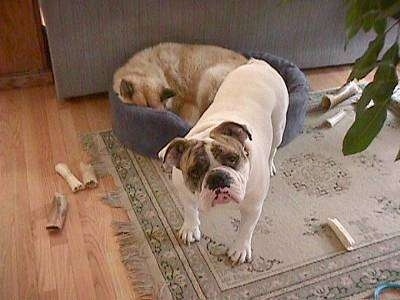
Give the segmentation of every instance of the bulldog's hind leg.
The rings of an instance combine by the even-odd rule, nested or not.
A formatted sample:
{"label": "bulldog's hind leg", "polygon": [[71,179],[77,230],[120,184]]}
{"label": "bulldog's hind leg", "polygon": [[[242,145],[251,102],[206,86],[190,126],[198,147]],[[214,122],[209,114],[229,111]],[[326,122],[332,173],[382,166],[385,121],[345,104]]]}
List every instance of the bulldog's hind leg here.
{"label": "bulldog's hind leg", "polygon": [[274,159],[277,149],[277,147],[273,147],[272,146],[269,160],[270,172],[270,176],[275,176],[277,171],[276,170],[275,164],[274,163]]}
{"label": "bulldog's hind leg", "polygon": [[278,106],[279,107],[275,108],[271,116],[273,131],[273,135],[270,154],[269,161],[270,171],[270,175],[272,176],[276,175],[276,168],[274,163],[274,159],[278,146],[281,144],[285,128],[286,120],[286,111],[284,107]]}

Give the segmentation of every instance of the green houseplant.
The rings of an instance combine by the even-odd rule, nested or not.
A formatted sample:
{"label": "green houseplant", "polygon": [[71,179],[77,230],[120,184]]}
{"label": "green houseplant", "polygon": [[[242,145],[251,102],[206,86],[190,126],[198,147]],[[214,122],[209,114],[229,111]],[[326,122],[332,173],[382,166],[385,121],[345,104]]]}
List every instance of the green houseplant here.
{"label": "green houseplant", "polygon": [[[349,76],[348,81],[355,79],[362,79],[372,71],[376,70],[373,81],[367,85],[363,91],[362,95],[356,106],[356,117],[354,122],[344,137],[342,151],[344,155],[348,155],[360,152],[367,148],[380,131],[386,119],[388,109],[393,91],[398,83],[398,79],[396,68],[399,63],[399,42],[400,0],[345,0],[347,8],[346,23],[347,38],[346,45],[361,29],[365,32],[374,31],[376,36],[369,44],[368,48],[362,56],[356,60]],[[393,30],[397,30],[397,37],[393,44],[382,54],[387,33]],[[372,99],[375,104],[367,109],[367,107]],[[399,151],[395,160],[400,160],[400,149]]]}

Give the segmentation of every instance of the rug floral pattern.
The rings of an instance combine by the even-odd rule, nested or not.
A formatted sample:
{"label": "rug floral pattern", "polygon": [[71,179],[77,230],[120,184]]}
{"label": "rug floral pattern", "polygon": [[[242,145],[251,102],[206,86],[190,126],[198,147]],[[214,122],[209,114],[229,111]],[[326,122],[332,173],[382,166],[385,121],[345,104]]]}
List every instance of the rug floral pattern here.
{"label": "rug floral pattern", "polygon": [[[393,164],[393,156],[400,142],[398,128],[393,127],[394,121],[389,120],[384,132],[367,152],[346,158],[340,154],[340,142],[353,117],[349,114],[345,121],[333,129],[321,129],[318,125],[324,116],[319,115],[309,116],[304,134],[289,145],[279,150],[276,161],[279,174],[272,179],[270,191],[265,203],[262,215],[255,231],[253,246],[254,256],[252,262],[238,266],[232,266],[225,254],[240,224],[240,215],[234,207],[218,208],[208,216],[202,218],[202,238],[200,242],[188,246],[181,243],[177,237],[177,231],[182,223],[182,210],[168,174],[163,171],[158,162],[133,153],[122,146],[110,131],[98,134],[130,203],[130,207],[145,236],[153,257],[168,287],[170,295],[175,299],[241,299],[245,298],[264,299],[336,299],[358,294],[374,288],[378,282],[400,280],[400,201],[395,195],[400,195],[400,172],[398,166]],[[330,216],[338,217],[355,237],[357,250],[345,252],[330,229],[323,222]],[[377,149],[385,147],[385,155]]]}

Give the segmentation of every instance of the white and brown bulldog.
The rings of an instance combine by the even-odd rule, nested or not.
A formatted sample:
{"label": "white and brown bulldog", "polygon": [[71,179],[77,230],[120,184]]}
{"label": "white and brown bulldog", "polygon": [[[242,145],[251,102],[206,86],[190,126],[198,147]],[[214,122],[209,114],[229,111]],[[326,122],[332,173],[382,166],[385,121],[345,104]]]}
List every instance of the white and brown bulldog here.
{"label": "white and brown bulldog", "polygon": [[159,155],[166,165],[173,166],[172,180],[178,191],[184,207],[184,222],[179,233],[184,242],[189,243],[201,239],[200,228],[199,211],[206,211],[216,205],[233,201],[238,205],[241,215],[241,221],[238,235],[228,251],[229,256],[234,263],[242,263],[251,259],[251,241],[254,229],[258,221],[269,188],[270,176],[276,174],[273,160],[277,148],[281,142],[285,126],[288,103],[288,91],[282,78],[270,65],[261,60],[251,59],[248,63],[229,73],[219,89],[212,104],[205,112],[197,123],[184,138],[176,138],[160,151]]}

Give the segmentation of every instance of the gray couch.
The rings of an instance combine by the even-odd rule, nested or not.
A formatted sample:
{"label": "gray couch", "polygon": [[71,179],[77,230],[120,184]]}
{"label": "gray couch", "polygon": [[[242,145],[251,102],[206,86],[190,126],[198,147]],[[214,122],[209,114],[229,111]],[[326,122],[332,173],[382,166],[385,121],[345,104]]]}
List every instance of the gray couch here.
{"label": "gray couch", "polygon": [[163,41],[216,44],[243,52],[258,51],[271,53],[288,59],[303,68],[337,65],[350,63],[361,54],[367,44],[369,37],[364,35],[357,37],[344,52],[345,33],[344,26],[345,11],[343,0],[294,0],[290,1],[276,0],[164,0],[160,1],[150,0],[41,0],[41,5],[46,24],[57,93],[59,98],[65,98],[106,91],[111,83],[113,71],[138,50]]}

